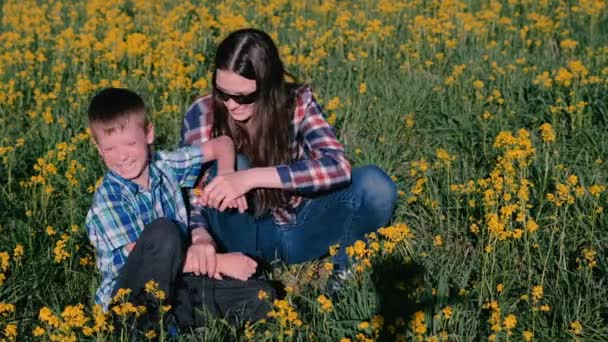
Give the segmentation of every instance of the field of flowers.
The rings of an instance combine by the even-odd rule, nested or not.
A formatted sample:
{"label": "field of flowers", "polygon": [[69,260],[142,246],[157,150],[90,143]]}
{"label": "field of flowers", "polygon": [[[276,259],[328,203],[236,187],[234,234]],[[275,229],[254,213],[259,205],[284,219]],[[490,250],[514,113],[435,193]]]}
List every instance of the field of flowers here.
{"label": "field of flowers", "polygon": [[[86,105],[94,92],[106,86],[126,86],[141,93],[151,107],[159,149],[176,147],[183,114],[193,98],[208,91],[212,57],[218,41],[234,29],[253,26],[271,33],[290,72],[311,85],[338,132],[354,165],[377,164],[387,170],[399,186],[399,201],[392,225],[348,248],[357,274],[339,298],[330,299],[322,289],[332,264],[325,261],[279,268],[268,275],[286,283],[287,297],[274,303],[274,310],[266,321],[235,327],[215,319],[209,327],[179,336],[184,340],[470,341],[475,340],[504,341],[605,341],[608,337],[607,233],[608,135],[608,3],[603,0],[488,0],[338,1],[334,0],[170,1],[122,0],[2,0],[0,32],[0,340],[121,340],[104,313],[91,302],[99,278],[83,224],[95,185],[104,171],[86,130]],[[126,317],[138,309],[124,304],[118,312]],[[163,332],[148,331],[146,338],[165,337]]]}

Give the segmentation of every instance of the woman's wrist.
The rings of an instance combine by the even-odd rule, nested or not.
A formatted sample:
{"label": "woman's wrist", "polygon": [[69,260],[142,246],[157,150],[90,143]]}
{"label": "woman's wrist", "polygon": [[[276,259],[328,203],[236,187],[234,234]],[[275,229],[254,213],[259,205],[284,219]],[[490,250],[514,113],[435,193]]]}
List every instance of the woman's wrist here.
{"label": "woman's wrist", "polygon": [[249,190],[257,188],[265,188],[282,189],[283,185],[281,181],[277,171],[275,167],[258,167],[240,171]]}

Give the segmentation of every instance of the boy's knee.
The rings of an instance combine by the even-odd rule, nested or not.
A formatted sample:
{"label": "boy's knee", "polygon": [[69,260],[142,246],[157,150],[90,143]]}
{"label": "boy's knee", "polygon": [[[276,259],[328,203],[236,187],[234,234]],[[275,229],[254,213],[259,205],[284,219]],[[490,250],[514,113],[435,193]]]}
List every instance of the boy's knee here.
{"label": "boy's knee", "polygon": [[144,231],[137,242],[138,246],[142,244],[148,248],[152,248],[160,250],[165,250],[170,251],[182,247],[184,240],[180,229],[178,225],[165,217],[156,219],[144,227]]}

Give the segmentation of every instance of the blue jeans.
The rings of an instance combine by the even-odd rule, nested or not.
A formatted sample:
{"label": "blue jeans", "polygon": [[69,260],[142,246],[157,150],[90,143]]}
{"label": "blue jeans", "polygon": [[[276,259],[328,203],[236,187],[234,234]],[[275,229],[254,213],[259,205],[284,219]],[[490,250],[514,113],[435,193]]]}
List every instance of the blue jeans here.
{"label": "blue jeans", "polygon": [[[249,213],[241,214],[233,210],[224,212],[209,208],[205,209],[210,231],[221,248],[229,252],[238,251],[270,261],[279,259],[288,264],[293,264],[316,259],[327,254],[330,246],[339,243],[342,248],[334,258],[335,270],[344,269],[349,264],[343,248],[363,239],[365,235],[387,225],[390,219],[396,202],[397,192],[396,185],[384,171],[372,165],[352,169],[351,185],[310,197],[295,210],[296,218],[294,222],[283,225],[277,225],[269,214],[256,219]],[[242,160],[236,166],[243,169]]]}

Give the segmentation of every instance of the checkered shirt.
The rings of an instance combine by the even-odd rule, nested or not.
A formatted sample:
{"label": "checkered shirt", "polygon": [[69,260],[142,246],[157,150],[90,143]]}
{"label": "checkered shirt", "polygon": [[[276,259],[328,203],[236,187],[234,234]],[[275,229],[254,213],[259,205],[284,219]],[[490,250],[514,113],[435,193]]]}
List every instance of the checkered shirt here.
{"label": "checkered shirt", "polygon": [[107,172],[95,193],[93,203],[87,215],[85,225],[91,244],[95,247],[97,254],[97,265],[103,278],[95,296],[95,301],[107,310],[119,271],[126,262],[128,256],[127,245],[137,241],[145,226],[158,218],[165,217],[177,223],[186,235],[188,228],[188,215],[181,188],[193,187],[196,183],[203,164],[203,157],[199,147],[185,147],[173,152],[158,152],[153,155],[149,165],[150,189],[145,190],[133,182],[125,179],[111,171]]}
{"label": "checkered shirt", "polygon": [[[276,224],[282,225],[295,222],[295,210],[305,199],[301,194],[329,190],[350,183],[351,165],[344,155],[344,147],[337,139],[333,128],[327,121],[321,107],[316,101],[309,86],[304,85],[295,90],[296,103],[290,126],[290,148],[292,161],[286,165],[275,166],[279,175],[284,189],[293,193],[288,208],[274,208],[271,213]],[[186,113],[181,133],[181,145],[198,145],[212,138],[213,126],[212,98],[210,94],[196,100]],[[207,220],[201,210],[192,210],[191,222],[202,227],[207,227]],[[190,198],[194,198],[192,192]]]}

